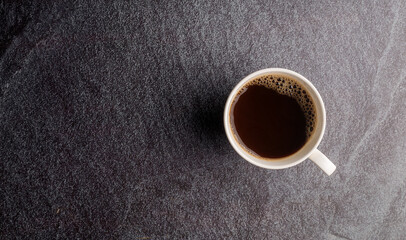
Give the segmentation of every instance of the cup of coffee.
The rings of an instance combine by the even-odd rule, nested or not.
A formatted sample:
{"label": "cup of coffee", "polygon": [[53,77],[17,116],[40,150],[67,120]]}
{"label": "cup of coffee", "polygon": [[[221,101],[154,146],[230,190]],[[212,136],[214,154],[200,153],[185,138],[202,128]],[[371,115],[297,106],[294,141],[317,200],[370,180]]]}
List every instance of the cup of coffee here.
{"label": "cup of coffee", "polygon": [[251,163],[260,167],[271,169],[282,169],[294,166],[309,158],[315,163],[326,173],[330,175],[335,171],[336,167],[328,158],[317,149],[325,131],[326,119],[324,104],[320,95],[311,82],[301,75],[293,71],[280,68],[269,68],[252,73],[239,82],[230,94],[226,103],[224,114],[224,126],[229,141],[238,154]]}

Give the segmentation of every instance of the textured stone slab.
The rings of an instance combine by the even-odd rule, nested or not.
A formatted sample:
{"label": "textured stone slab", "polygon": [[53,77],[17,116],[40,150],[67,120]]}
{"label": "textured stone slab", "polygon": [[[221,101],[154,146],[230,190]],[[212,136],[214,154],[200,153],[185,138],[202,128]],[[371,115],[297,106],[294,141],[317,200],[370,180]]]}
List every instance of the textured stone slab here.
{"label": "textured stone slab", "polygon": [[[243,1],[225,2],[193,1],[158,3],[147,1],[143,3],[120,2],[88,3],[88,1],[20,4],[7,1],[1,5],[0,50],[0,100],[1,217],[0,226],[2,239],[13,239],[20,236],[32,239],[78,238],[161,239],[406,239],[406,211],[406,2],[398,1],[313,2],[291,1]],[[309,161],[287,170],[268,171],[251,165],[239,157],[227,142],[222,124],[222,111],[228,94],[236,83],[251,72],[268,67],[284,67],[301,73],[314,83],[324,100],[327,112],[327,130],[319,148],[337,165],[337,170],[330,178]]]}

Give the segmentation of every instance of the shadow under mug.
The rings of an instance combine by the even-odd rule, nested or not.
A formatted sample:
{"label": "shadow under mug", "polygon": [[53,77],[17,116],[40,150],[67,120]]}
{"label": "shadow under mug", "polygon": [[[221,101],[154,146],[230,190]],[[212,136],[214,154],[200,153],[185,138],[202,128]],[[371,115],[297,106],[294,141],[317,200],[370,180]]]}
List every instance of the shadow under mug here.
{"label": "shadow under mug", "polygon": [[[224,112],[224,123],[226,134],[231,145],[239,155],[249,162],[260,167],[271,169],[282,169],[294,166],[302,162],[308,158],[318,165],[326,174],[330,175],[335,171],[336,167],[324,154],[320,152],[317,148],[324,134],[326,123],[326,116],[324,104],[320,95],[312,83],[303,76],[291,70],[280,68],[268,68],[252,73],[239,82],[229,95]],[[303,87],[307,90],[314,102],[316,114],[316,125],[311,136],[300,150],[286,157],[267,160],[248,153],[238,142],[233,132],[230,120],[230,113],[233,101],[240,89],[248,82],[262,75],[266,75],[269,74],[281,74],[286,75],[295,80]]]}

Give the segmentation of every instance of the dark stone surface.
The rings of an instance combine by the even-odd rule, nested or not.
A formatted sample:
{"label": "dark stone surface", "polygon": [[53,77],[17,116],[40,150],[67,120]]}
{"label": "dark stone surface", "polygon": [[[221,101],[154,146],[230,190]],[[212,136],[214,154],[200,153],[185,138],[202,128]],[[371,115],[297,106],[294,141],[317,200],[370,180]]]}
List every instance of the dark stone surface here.
{"label": "dark stone surface", "polygon": [[[8,0],[0,2],[0,122],[1,196],[0,239],[55,239],[337,239],[406,239],[406,107],[406,6],[404,1],[339,1],[333,2],[303,1],[183,1],[172,2],[86,1],[31,1],[25,4]],[[327,129],[320,148],[337,166],[337,170],[330,178],[308,160],[291,169],[272,171],[258,168],[241,159],[228,144],[222,125],[222,111],[228,94],[236,83],[251,72],[268,67],[284,67],[301,73],[313,82],[324,99],[327,112]]]}

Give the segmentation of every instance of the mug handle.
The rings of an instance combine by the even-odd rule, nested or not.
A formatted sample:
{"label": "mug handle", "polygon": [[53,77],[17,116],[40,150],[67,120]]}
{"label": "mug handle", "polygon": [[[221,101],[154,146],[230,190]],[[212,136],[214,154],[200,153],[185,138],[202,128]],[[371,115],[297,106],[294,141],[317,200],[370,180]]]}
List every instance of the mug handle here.
{"label": "mug handle", "polygon": [[310,161],[311,160],[323,170],[327,175],[331,175],[336,169],[336,166],[321,152],[317,149],[315,149],[311,155],[309,157]]}

